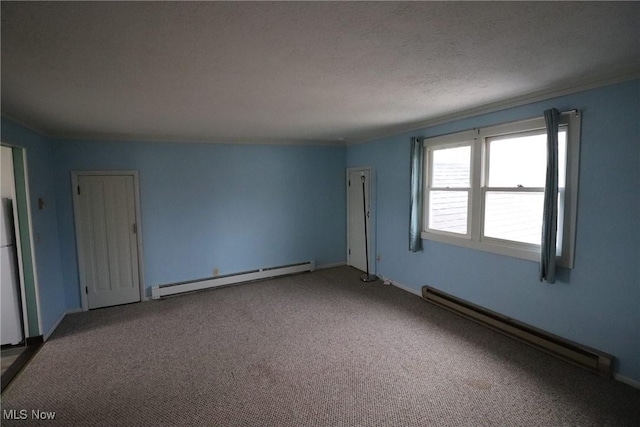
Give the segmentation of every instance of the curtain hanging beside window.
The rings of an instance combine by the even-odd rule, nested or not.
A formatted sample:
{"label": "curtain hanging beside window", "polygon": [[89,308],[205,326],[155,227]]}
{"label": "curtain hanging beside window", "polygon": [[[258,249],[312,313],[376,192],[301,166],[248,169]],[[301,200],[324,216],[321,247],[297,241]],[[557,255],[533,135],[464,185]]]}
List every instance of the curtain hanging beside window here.
{"label": "curtain hanging beside window", "polygon": [[411,140],[410,166],[411,165],[410,191],[411,195],[410,212],[409,249],[412,252],[419,252],[422,248],[421,232],[422,230],[422,205],[423,181],[422,177],[423,173],[423,139],[414,137]]}
{"label": "curtain hanging beside window", "polygon": [[544,114],[546,126],[547,138],[547,165],[544,198],[540,268],[540,281],[545,281],[549,283],[555,283],[556,258],[556,244],[558,213],[558,131],[560,114],[558,110],[554,109],[545,110]]}

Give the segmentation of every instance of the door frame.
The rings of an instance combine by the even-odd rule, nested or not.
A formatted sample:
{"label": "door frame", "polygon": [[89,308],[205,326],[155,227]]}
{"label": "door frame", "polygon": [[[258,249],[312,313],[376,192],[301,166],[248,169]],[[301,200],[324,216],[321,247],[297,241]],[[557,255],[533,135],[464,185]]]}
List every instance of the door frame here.
{"label": "door frame", "polygon": [[[23,332],[25,343],[28,339],[43,335],[42,313],[39,284],[38,277],[32,214],[27,154],[27,148],[2,142],[2,146],[11,149],[13,174],[12,190],[14,197],[13,209],[14,217],[14,224],[16,235],[16,249],[18,264],[18,276],[21,300],[21,314],[23,322]],[[19,215],[18,209],[19,198],[24,203],[25,217]],[[32,279],[27,283],[25,267],[27,263],[31,264],[30,271]],[[28,248],[23,247],[23,238],[27,239]],[[25,257],[30,257],[30,261],[25,262]],[[30,312],[32,317],[34,321],[29,321]],[[21,186],[18,185],[17,179],[21,180]],[[25,221],[26,227],[22,228]],[[29,292],[26,290],[29,285]],[[32,312],[35,307],[35,313]]]}
{"label": "door frame", "polygon": [[132,176],[134,184],[134,204],[137,230],[136,235],[136,242],[138,258],[138,269],[140,300],[142,302],[147,301],[146,290],[144,279],[144,261],[143,250],[141,210],[140,198],[139,173],[137,170],[98,170],[94,171],[71,171],[71,189],[73,197],[74,228],[76,239],[76,249],[78,268],[78,287],[81,297],[82,311],[89,311],[87,293],[83,291],[82,277],[84,277],[83,256],[80,250],[81,246],[80,235],[78,231],[79,218],[80,218],[78,194],[77,190],[80,176]]}
{"label": "door frame", "polygon": [[346,197],[346,223],[347,227],[346,246],[347,265],[351,265],[349,261],[350,257],[349,251],[350,249],[350,238],[349,221],[351,209],[349,198],[349,174],[352,172],[365,171],[369,173],[369,191],[366,195],[368,203],[369,216],[367,224],[369,259],[370,273],[375,274],[377,271],[377,262],[376,227],[376,220],[375,177],[374,169],[368,165],[361,167],[351,167],[346,169],[345,179]]}

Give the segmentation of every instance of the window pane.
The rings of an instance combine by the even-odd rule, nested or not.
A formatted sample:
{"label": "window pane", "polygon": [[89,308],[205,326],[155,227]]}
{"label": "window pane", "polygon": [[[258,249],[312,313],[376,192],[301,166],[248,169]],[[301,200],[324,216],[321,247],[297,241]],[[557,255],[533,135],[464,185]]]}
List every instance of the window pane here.
{"label": "window pane", "polygon": [[431,186],[435,187],[470,188],[470,176],[471,146],[461,146],[463,147],[433,149],[432,154],[432,179]]}
{"label": "window pane", "polygon": [[431,229],[456,233],[467,234],[468,195],[468,191],[431,191],[429,198],[429,228]]}
{"label": "window pane", "polygon": [[[505,138],[488,138],[489,152],[489,170],[488,187],[545,187],[545,181],[547,161],[546,146],[546,133],[534,135],[516,135]],[[564,188],[565,176],[566,150],[566,129],[560,129],[558,136],[559,186]]]}
{"label": "window pane", "polygon": [[529,193],[507,192],[493,192],[487,191],[485,202],[484,236],[526,243],[541,244],[542,217],[544,194],[540,192]]}
{"label": "window pane", "polygon": [[546,159],[546,133],[536,135],[516,136],[499,139],[489,139],[489,177],[488,186],[493,187],[515,187],[519,185],[527,187],[544,187],[545,183]]}

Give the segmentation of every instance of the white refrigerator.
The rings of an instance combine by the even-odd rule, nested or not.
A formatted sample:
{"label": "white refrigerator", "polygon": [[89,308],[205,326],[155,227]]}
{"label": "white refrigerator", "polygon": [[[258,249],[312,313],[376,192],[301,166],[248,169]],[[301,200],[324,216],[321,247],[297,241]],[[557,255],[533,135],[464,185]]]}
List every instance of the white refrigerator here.
{"label": "white refrigerator", "polygon": [[1,327],[0,336],[2,345],[9,344],[18,344],[23,341],[23,334],[21,314],[21,308],[20,291],[17,267],[17,258],[15,232],[13,218],[12,200],[8,198],[2,198],[2,205],[0,211],[1,218],[0,221],[0,265],[1,293],[0,297],[1,303]]}

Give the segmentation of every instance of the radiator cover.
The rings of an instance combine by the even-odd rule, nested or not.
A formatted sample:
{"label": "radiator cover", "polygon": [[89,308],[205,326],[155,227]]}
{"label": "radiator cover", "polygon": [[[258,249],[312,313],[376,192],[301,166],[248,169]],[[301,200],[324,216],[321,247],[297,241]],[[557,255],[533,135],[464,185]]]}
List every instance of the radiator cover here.
{"label": "radiator cover", "polygon": [[157,299],[166,296],[212,288],[236,284],[275,277],[311,271],[315,271],[315,263],[312,261],[276,267],[271,267],[210,278],[164,285],[152,286],[152,298]]}
{"label": "radiator cover", "polygon": [[595,349],[576,343],[534,327],[445,293],[429,286],[423,286],[422,295],[425,300],[483,325],[555,356],[576,365],[605,377],[612,378],[612,368],[613,356]]}

